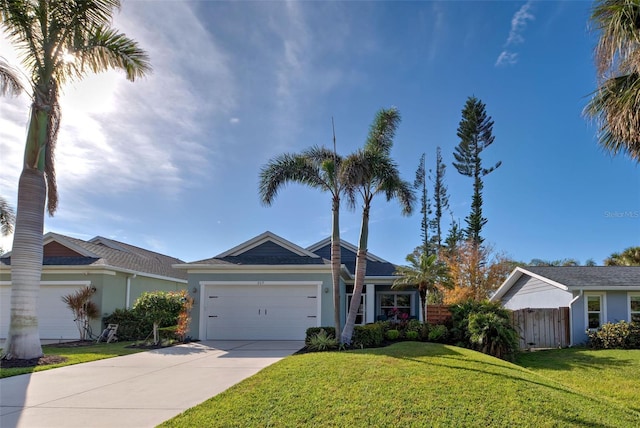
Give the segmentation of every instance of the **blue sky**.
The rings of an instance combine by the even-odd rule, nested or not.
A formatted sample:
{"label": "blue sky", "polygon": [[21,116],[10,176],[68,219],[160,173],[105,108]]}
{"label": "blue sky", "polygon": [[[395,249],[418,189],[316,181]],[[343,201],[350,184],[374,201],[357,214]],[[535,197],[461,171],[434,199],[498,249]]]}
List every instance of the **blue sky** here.
{"label": "blue sky", "polygon": [[[575,258],[583,262],[590,257],[599,263],[611,253],[640,243],[640,169],[625,156],[612,157],[597,146],[594,127],[581,114],[596,81],[592,57],[595,36],[587,29],[591,2],[482,2],[179,2],[125,1],[113,25],[140,43],[150,53],[154,74],[132,84],[117,73],[105,73],[65,88],[62,101],[63,119],[57,151],[57,172],[61,202],[56,216],[46,218],[44,229],[85,239],[101,235],[191,261],[212,257],[267,230],[305,247],[330,235],[330,200],[326,194],[295,185],[283,189],[271,207],[260,206],[257,192],[259,167],[282,152],[298,152],[312,145],[332,145],[331,117],[334,117],[338,151],[347,155],[363,145],[375,111],[395,105],[403,116],[392,152],[405,179],[412,181],[422,153],[426,153],[428,169],[434,167],[436,146],[440,146],[448,166],[446,178],[454,217],[464,222],[470,207],[472,183],[451,166],[461,111],[468,96],[481,98],[494,122],[495,143],[482,154],[486,166],[501,160],[504,165],[485,178],[484,213],[489,220],[482,234],[494,248],[517,260]],[[420,242],[420,216],[402,217],[397,202],[373,199],[368,250],[397,264]],[[23,96],[0,101],[0,193],[15,205],[29,100]],[[342,211],[342,238],[357,244],[360,225],[360,206],[354,212]],[[0,54],[15,63],[18,59],[6,39],[0,38]],[[3,239],[0,246],[10,250],[11,238]]]}

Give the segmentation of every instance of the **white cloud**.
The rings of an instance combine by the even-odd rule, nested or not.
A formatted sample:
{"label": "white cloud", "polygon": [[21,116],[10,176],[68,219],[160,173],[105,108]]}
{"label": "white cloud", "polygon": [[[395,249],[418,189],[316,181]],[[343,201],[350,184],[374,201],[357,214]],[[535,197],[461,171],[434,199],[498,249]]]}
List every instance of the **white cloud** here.
{"label": "white cloud", "polygon": [[531,21],[535,20],[534,15],[529,12],[531,5],[531,1],[529,1],[519,9],[514,15],[511,21],[511,28],[506,44],[507,46],[524,42],[524,38],[522,36],[523,31],[525,30],[527,25],[527,21]]}
{"label": "white cloud", "polygon": [[505,51],[501,52],[495,64],[496,66],[507,65],[513,65],[517,63],[518,54],[516,53],[511,52],[505,50]]}
{"label": "white cloud", "polygon": [[240,123],[240,119],[236,117],[233,117],[229,120],[230,124],[234,125]]}
{"label": "white cloud", "polygon": [[495,63],[496,66],[513,65],[517,63],[518,57],[518,53],[506,49],[511,46],[523,43],[524,41],[523,33],[526,28],[528,21],[535,21],[535,16],[530,11],[532,4],[531,0],[529,0],[514,14],[511,20],[511,26],[509,34],[504,46],[505,48],[500,54]]}

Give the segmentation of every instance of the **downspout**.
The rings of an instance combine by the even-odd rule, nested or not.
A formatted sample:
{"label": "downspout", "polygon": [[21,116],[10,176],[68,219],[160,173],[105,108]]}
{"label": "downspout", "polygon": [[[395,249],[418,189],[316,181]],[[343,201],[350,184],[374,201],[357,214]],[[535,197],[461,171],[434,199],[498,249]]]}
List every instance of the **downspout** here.
{"label": "downspout", "polygon": [[132,278],[136,278],[137,274],[133,274],[132,276],[127,276],[126,289],[126,309],[129,309],[130,307],[130,298],[131,280]]}
{"label": "downspout", "polygon": [[583,296],[583,289],[579,289],[579,294],[570,301],[570,307],[569,305],[570,315],[569,323],[570,327],[570,343],[569,347],[574,345],[573,330],[573,304],[579,299]]}

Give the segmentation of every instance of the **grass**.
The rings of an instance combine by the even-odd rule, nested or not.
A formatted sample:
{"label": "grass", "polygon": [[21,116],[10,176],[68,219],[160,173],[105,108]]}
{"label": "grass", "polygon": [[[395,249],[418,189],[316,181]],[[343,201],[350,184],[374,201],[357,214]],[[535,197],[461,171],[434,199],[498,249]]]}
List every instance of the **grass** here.
{"label": "grass", "polygon": [[583,394],[592,396],[598,399],[607,399],[640,412],[640,401],[637,397],[640,393],[640,350],[592,350],[581,348],[568,348],[534,353],[523,353],[518,357],[517,364],[545,377],[562,383]]}
{"label": "grass", "polygon": [[118,342],[114,343],[98,343],[86,346],[73,346],[66,347],[58,345],[54,346],[43,346],[43,351],[45,355],[56,355],[66,357],[67,361],[56,364],[45,365],[30,367],[8,368],[0,368],[0,378],[2,378],[40,371],[65,366],[119,356],[131,354],[143,351],[145,349],[125,348],[135,342]]}
{"label": "grass", "polygon": [[[163,427],[223,426],[228,427],[373,426],[377,427],[414,426],[451,427],[507,426],[530,427],[629,427],[640,426],[640,412],[637,408],[637,397],[640,387],[629,384],[630,391],[621,395],[613,391],[618,382],[629,378],[638,379],[637,369],[640,362],[640,353],[625,351],[587,355],[587,363],[574,363],[570,360],[577,354],[557,352],[549,363],[545,353],[530,354],[520,360],[522,367],[466,349],[430,343],[403,342],[389,347],[348,352],[314,353],[288,357],[205,402],[164,423]],[[589,387],[602,378],[609,379],[601,389],[594,390]],[[597,371],[598,377],[583,385],[583,380],[591,376],[591,370]],[[577,371],[563,377],[564,372]],[[202,379],[212,382],[216,379]]]}

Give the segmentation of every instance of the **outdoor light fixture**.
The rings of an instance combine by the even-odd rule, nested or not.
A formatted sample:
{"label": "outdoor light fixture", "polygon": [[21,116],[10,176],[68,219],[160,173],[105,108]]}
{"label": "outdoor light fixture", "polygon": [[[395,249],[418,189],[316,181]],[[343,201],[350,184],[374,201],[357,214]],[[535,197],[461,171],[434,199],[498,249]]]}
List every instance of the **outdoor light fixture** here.
{"label": "outdoor light fixture", "polygon": [[329,288],[327,287],[325,287],[324,290],[325,293],[328,293],[329,292]]}

